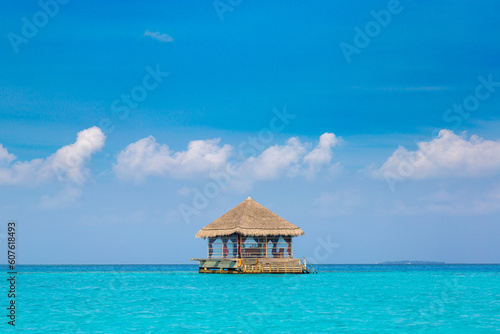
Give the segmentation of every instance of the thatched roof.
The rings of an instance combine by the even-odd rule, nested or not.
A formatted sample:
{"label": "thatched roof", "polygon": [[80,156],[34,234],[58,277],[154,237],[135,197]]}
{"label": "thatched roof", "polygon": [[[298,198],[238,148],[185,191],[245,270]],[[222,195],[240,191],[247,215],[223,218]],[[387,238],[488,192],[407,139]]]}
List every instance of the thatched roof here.
{"label": "thatched roof", "polygon": [[236,233],[247,236],[268,236],[272,235],[293,236],[299,236],[305,232],[295,225],[282,218],[249,197],[248,198],[222,216],[200,230],[195,236],[199,238],[205,238],[230,235]]}

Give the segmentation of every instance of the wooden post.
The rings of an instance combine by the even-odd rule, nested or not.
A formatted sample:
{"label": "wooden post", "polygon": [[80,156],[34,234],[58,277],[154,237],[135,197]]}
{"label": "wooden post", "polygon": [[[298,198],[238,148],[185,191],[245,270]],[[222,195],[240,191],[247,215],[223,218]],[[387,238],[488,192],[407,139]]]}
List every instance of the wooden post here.
{"label": "wooden post", "polygon": [[237,252],[238,252],[237,256],[238,258],[242,258],[242,253],[241,255],[242,250],[241,243],[241,239],[239,234],[237,234],[237,242],[238,246],[237,244],[238,249]]}
{"label": "wooden post", "polygon": [[264,247],[265,257],[266,258],[268,257],[267,250],[268,242],[268,238],[269,237],[265,236],[265,243]]}

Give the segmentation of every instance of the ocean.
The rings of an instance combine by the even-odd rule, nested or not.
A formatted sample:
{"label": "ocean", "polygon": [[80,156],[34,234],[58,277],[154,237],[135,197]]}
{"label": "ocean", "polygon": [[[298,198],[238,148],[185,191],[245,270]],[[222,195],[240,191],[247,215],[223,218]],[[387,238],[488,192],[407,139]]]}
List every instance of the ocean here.
{"label": "ocean", "polygon": [[489,333],[500,332],[500,265],[316,265],[319,274],[303,275],[226,275],[197,273],[197,265],[115,265],[109,266],[18,266],[15,283],[16,297],[15,327],[8,325],[7,266],[1,266],[4,273],[0,290],[3,296],[1,332],[9,330],[25,333],[199,333],[222,332],[261,333],[315,333],[329,331],[343,333]]}

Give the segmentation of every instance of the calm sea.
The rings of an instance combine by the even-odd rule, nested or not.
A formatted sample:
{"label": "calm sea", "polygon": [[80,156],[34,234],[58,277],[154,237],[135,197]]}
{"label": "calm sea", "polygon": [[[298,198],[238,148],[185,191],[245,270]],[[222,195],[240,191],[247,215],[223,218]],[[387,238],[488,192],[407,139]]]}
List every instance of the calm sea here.
{"label": "calm sea", "polygon": [[[357,333],[486,333],[500,332],[500,265],[402,265],[317,265],[318,275],[220,275],[198,274],[196,265],[141,265],[137,266],[18,266],[16,281],[16,330],[22,333],[158,333],[165,332],[194,333],[217,332],[267,333],[288,332],[312,333],[329,331]],[[3,265],[4,278],[0,287],[3,300],[0,333],[12,328],[7,323],[7,294],[8,290],[6,269]]]}

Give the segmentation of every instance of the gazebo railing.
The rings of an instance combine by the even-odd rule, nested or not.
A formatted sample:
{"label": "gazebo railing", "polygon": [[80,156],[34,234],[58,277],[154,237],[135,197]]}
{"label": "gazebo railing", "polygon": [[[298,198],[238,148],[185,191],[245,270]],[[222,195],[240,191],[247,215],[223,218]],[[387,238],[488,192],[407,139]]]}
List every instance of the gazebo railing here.
{"label": "gazebo railing", "polygon": [[293,256],[292,245],[286,242],[281,242],[274,243],[270,242],[266,243],[250,242],[244,242],[242,245],[241,250],[238,250],[238,244],[230,242],[225,243],[216,241],[210,244],[208,248],[208,258],[282,258],[292,258]]}

